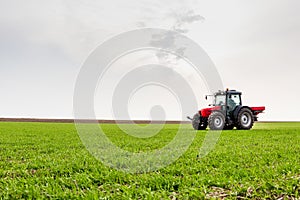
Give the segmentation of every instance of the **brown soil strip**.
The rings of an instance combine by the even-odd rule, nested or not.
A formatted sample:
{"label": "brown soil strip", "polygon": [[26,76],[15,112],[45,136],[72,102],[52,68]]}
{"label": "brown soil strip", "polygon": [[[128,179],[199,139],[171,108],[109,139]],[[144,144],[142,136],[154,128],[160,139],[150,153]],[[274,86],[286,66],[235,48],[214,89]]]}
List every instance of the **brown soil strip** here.
{"label": "brown soil strip", "polygon": [[[52,119],[32,118],[0,118],[0,122],[39,122],[58,123],[74,123],[74,119]],[[132,123],[141,124],[148,124],[152,122],[149,120],[136,120],[132,121],[128,120],[117,120],[119,121],[111,120],[96,120],[98,123],[105,124],[117,124],[115,123],[122,124],[128,124]],[[188,121],[152,121],[153,124],[178,124],[182,123],[186,124],[191,123]],[[82,120],[76,120],[76,122],[81,123],[95,123],[95,120],[81,119]]]}

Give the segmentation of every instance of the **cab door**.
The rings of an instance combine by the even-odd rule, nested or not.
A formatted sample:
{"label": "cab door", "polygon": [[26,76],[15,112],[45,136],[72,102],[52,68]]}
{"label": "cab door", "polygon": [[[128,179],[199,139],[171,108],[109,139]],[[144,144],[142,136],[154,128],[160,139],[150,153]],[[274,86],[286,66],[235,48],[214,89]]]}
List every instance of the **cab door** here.
{"label": "cab door", "polygon": [[227,111],[229,115],[232,114],[232,113],[237,106],[241,105],[241,95],[239,94],[231,94],[227,95]]}

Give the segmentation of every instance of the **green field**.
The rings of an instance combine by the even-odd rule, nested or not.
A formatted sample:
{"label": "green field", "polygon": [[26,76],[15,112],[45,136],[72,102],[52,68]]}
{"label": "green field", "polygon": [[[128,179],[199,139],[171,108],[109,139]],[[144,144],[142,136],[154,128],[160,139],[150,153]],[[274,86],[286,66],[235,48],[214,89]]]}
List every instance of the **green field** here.
{"label": "green field", "polygon": [[[130,174],[118,171],[107,167],[90,155],[83,145],[76,131],[74,124],[52,123],[30,123],[2,122],[0,126],[0,199],[37,199],[44,198],[67,199],[83,198],[94,199],[197,199],[213,198],[220,199],[226,198],[233,199],[239,198],[244,199],[273,199],[283,197],[287,199],[300,199],[300,123],[257,123],[251,131],[223,131],[218,143],[208,156],[201,158],[197,158],[206,131],[199,131],[187,152],[174,163],[165,168],[154,172],[141,174]],[[178,125],[167,125],[157,136],[146,139],[139,139],[126,135],[115,125],[106,124],[101,126],[106,130],[109,137],[116,145],[131,151],[147,151],[164,146],[174,137]],[[191,125],[185,125],[187,130],[191,130]]]}

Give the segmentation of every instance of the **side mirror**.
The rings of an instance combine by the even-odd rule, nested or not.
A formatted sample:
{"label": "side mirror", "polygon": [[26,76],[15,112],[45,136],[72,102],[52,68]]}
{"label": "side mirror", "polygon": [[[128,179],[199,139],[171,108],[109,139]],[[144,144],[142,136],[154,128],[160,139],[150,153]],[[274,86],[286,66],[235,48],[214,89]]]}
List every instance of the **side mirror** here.
{"label": "side mirror", "polygon": [[205,99],[206,101],[208,99],[206,94]]}

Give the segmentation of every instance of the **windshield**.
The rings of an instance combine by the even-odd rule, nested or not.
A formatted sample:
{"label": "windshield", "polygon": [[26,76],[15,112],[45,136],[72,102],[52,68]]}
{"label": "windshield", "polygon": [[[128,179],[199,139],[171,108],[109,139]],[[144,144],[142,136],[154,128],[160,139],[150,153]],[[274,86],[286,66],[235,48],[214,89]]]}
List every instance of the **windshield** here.
{"label": "windshield", "polygon": [[215,96],[215,105],[218,106],[225,105],[226,95],[219,95]]}

